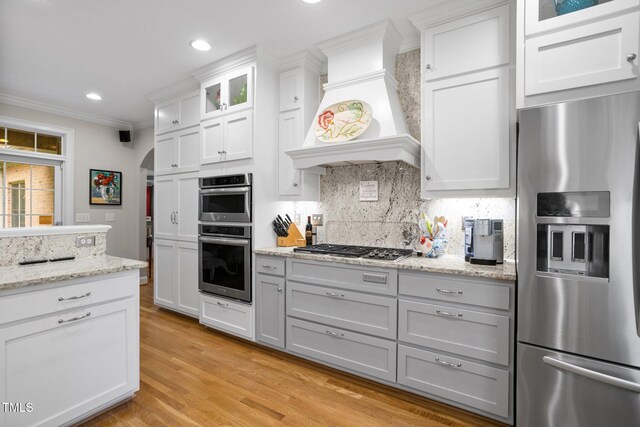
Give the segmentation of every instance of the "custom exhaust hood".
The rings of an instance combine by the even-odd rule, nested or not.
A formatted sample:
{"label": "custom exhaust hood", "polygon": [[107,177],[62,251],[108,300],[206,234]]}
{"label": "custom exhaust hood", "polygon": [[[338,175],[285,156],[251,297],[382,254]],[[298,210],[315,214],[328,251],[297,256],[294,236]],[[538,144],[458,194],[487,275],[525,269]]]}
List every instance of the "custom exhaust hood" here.
{"label": "custom exhaust hood", "polygon": [[[324,85],[325,93],[313,122],[301,147],[285,151],[292,159],[294,168],[313,170],[325,166],[334,166],[392,161],[402,161],[415,167],[420,167],[420,143],[409,134],[397,92],[397,83],[394,76],[396,56],[401,42],[401,37],[391,22],[386,20],[323,42],[316,46],[328,57],[328,83]],[[345,142],[325,142],[316,138],[316,118],[331,105],[348,100],[364,101],[371,106],[372,120],[365,132],[355,139]]]}

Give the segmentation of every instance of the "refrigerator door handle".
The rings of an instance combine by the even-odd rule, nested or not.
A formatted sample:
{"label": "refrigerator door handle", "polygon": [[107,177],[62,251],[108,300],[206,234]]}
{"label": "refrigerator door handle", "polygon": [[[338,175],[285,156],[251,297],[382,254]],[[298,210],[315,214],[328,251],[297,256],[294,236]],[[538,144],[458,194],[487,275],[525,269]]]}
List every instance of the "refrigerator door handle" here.
{"label": "refrigerator door handle", "polygon": [[543,362],[554,367],[600,382],[606,383],[617,387],[626,389],[636,393],[640,393],[640,384],[601,373],[565,362],[559,360],[548,356],[543,356]]}

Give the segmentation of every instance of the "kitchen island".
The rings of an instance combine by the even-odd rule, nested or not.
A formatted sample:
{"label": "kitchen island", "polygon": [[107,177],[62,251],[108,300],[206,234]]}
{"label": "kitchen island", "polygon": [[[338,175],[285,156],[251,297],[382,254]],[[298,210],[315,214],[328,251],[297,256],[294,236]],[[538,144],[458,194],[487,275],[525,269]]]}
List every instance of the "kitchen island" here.
{"label": "kitchen island", "polygon": [[509,423],[513,423],[513,411],[515,316],[515,264],[511,262],[496,266],[472,265],[457,257],[427,258],[414,256],[394,261],[312,254],[279,247],[255,250],[256,294],[256,339],[259,343],[344,371]]}
{"label": "kitchen island", "polygon": [[[0,267],[0,371],[6,374],[0,378],[0,402],[8,402],[0,413],[0,426],[55,426],[75,423],[132,397],[139,387],[139,269],[147,266],[145,262],[108,256],[104,253],[106,232],[110,227],[95,226],[91,227],[55,227],[38,231],[28,230],[25,235],[16,235],[14,230],[0,237],[0,246],[5,250],[4,265]],[[76,241],[76,236],[95,237],[94,245],[84,247],[64,245]],[[21,261],[36,259],[46,262],[30,265],[16,265]],[[57,261],[63,255],[71,255],[76,259]]]}

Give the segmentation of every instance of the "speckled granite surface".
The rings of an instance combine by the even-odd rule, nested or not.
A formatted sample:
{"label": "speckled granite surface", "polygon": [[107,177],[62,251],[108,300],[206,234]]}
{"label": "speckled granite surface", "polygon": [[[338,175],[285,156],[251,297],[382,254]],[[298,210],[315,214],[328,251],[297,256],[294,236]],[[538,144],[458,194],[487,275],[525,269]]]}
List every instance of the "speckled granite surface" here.
{"label": "speckled granite surface", "polygon": [[[23,236],[15,237],[0,237],[0,267],[12,266],[24,261],[43,259],[50,259],[73,256],[77,258],[91,257],[105,255],[106,251],[106,232],[104,233],[90,233],[50,235]],[[78,248],[74,245],[76,236],[88,237],[95,236],[95,246]]]}
{"label": "speckled granite surface", "polygon": [[74,260],[23,266],[16,265],[12,266],[0,267],[0,291],[47,283],[58,282],[73,279],[100,275],[143,268],[147,268],[147,263],[140,261],[104,255],[87,257]]}
{"label": "speckled granite surface", "polygon": [[392,268],[446,274],[492,279],[497,280],[516,281],[515,263],[511,261],[506,262],[502,265],[492,266],[473,265],[465,262],[464,258],[448,255],[438,258],[413,257],[396,262],[383,261],[357,258],[351,258],[323,255],[316,255],[305,253],[293,252],[293,248],[277,247],[256,249],[254,253],[258,255],[266,255],[286,257],[293,257],[301,259],[342,263],[345,264]]}

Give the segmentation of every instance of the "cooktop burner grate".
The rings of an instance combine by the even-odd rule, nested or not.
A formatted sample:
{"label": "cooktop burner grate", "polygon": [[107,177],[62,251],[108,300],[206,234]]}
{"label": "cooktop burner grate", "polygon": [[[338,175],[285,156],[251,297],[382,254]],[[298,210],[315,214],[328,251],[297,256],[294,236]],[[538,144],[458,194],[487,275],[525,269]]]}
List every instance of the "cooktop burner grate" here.
{"label": "cooktop burner grate", "polygon": [[413,251],[410,249],[385,248],[349,245],[320,244],[310,246],[294,248],[294,252],[302,252],[323,255],[331,255],[358,258],[362,258],[384,260],[395,260],[407,257],[412,255]]}

